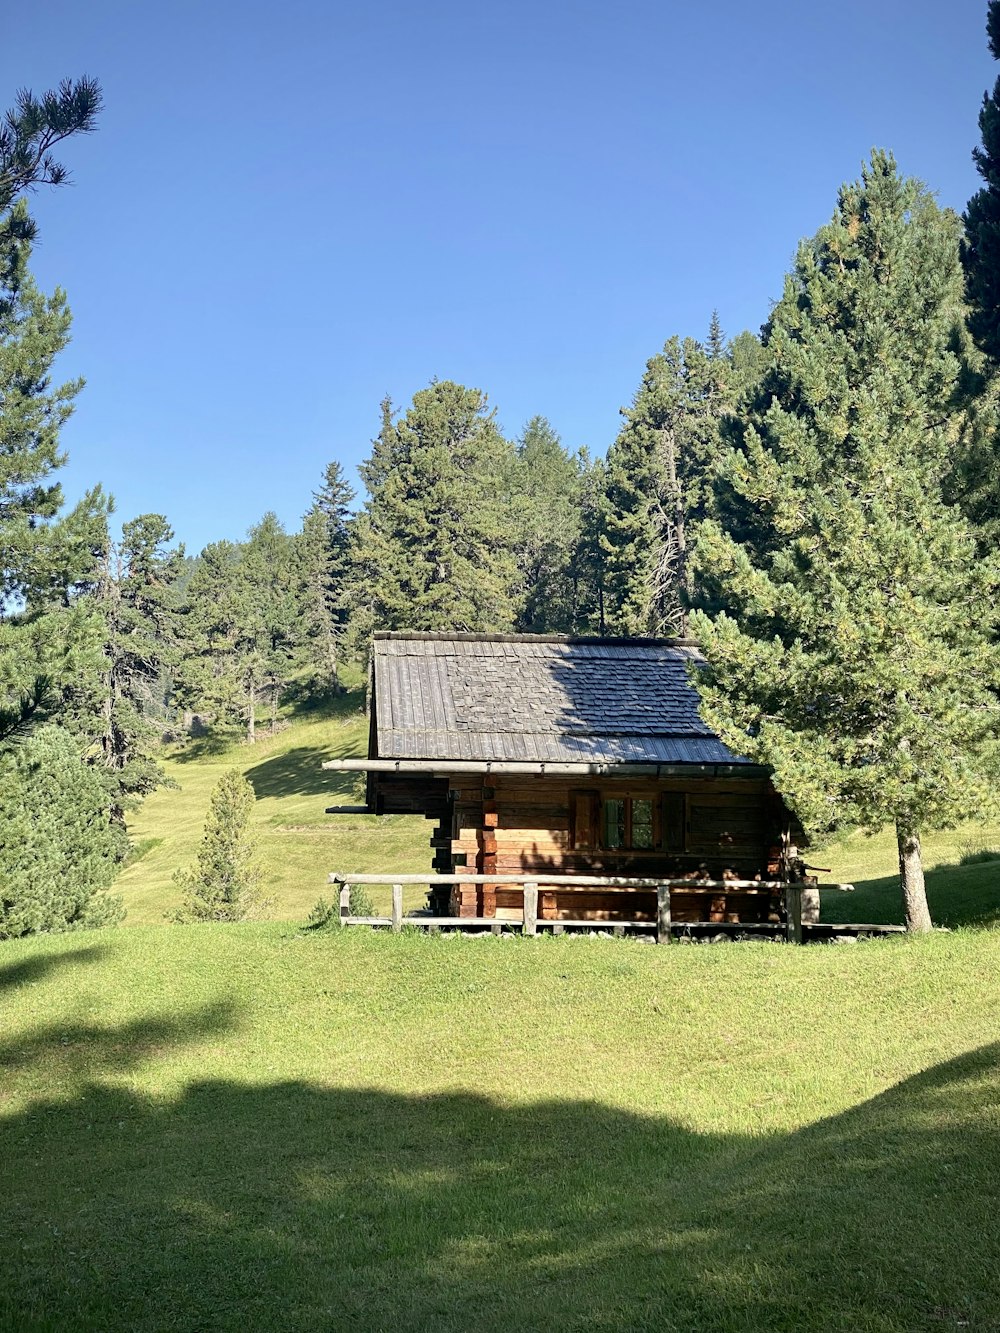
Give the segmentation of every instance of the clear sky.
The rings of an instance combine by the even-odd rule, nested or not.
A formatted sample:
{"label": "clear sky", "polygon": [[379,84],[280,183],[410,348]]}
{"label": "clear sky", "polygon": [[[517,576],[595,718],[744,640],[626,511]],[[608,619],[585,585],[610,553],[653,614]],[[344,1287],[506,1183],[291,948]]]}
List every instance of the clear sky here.
{"label": "clear sky", "polygon": [[25,84],[38,91],[85,72],[101,79],[107,104],[96,135],[64,146],[74,185],[34,199],[41,234],[34,267],[44,286],[63,285],[74,313],[74,338],[60,369],[88,380],[64,439],[72,459],[63,480],[71,497],[98,479],[117,496],[119,518],[164,511],[191,551],[218,537],[238,538],[269,508],[294,528],[330,458],[352,468],[367,453],[383,394],[402,405],[434,376],[485,388],[510,435],[535,413],[547,415],[568,445],[604,452],[648,359],[672,333],[703,335],[714,307],[729,334],[763,323],[797,244],[831,216],[839,183],[855,177],[873,145],[893,149],[900,164],[960,211],[977,183],[970,157],[981,96],[997,74],[985,44],[985,0],[807,0],[610,1],[432,0],[422,3],[225,0],[46,0],[8,22],[0,55],[0,106]]}

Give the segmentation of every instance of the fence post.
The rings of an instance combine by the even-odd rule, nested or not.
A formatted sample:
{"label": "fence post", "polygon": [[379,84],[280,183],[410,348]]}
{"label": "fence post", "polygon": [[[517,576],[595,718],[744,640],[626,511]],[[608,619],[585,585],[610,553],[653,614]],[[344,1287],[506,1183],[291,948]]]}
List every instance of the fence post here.
{"label": "fence post", "polygon": [[339,900],[340,908],[340,919],[342,925],[350,915],[350,885],[345,883],[341,887]]}
{"label": "fence post", "polygon": [[802,885],[789,885],[786,889],[786,938],[789,943],[803,944],[802,918]]}
{"label": "fence post", "polygon": [[667,884],[657,885],[657,933],[656,938],[658,944],[667,944],[671,942],[671,915],[670,886]]}
{"label": "fence post", "polygon": [[402,928],[403,886],[399,884],[392,884],[392,931],[399,932]]}
{"label": "fence post", "polygon": [[537,932],[538,884],[533,882],[523,884],[523,934],[527,936],[535,936]]}

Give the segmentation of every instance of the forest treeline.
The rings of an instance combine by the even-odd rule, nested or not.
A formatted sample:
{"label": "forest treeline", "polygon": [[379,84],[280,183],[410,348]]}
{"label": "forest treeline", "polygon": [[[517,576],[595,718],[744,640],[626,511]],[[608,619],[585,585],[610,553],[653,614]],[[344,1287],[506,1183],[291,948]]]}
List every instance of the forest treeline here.
{"label": "forest treeline", "polygon": [[[30,274],[33,227],[25,193],[65,177],[52,148],[94,127],[101,103],[97,84],[81,79],[38,99],[23,93],[0,131],[0,541],[4,551],[0,659],[0,937],[108,919],[120,909],[105,893],[127,851],[126,815],[164,779],[156,754],[164,730],[197,713],[203,726],[253,742],[261,726],[274,727],[288,690],[307,701],[338,692],[344,661],[363,661],[374,629],[695,636],[706,658],[699,680],[705,715],[731,747],[772,767],[780,789],[813,832],[896,824],[908,924],[926,928],[919,830],[950,824],[994,800],[997,784],[1000,459],[1000,86],[984,101],[976,161],[985,183],[960,220],[881,152],[839,194],[832,220],[803,244],[759,336],[746,331],[729,341],[712,314],[701,337],[673,335],[637,371],[637,387],[604,458],[563,441],[541,413],[510,439],[483,389],[436,379],[404,406],[383,400],[357,491],[339,459],[330,460],[292,533],[267,512],[240,542],[216,541],[192,558],[176,545],[167,516],[147,513],[112,527],[113,503],[99,485],[67,512],[58,486],[59,434],[81,386],[53,382],[52,365],[70,338],[66,296],[39,292]],[[990,49],[1000,55],[1000,7],[991,0]]]}

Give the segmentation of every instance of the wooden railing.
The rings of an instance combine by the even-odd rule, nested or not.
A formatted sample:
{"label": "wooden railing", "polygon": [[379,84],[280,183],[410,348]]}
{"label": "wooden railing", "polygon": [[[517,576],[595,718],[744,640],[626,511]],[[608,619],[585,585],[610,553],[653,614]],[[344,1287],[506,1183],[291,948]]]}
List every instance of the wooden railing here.
{"label": "wooden railing", "polygon": [[[754,880],[673,879],[589,876],[528,873],[524,875],[478,874],[471,873],[447,875],[425,874],[385,875],[361,873],[346,874],[330,873],[329,883],[340,886],[339,919],[342,925],[371,925],[400,931],[404,924],[427,929],[488,927],[496,935],[506,926],[520,926],[523,935],[535,936],[538,932],[538,894],[540,885],[579,888],[600,888],[602,892],[656,891],[657,903],[655,921],[612,922],[562,919],[544,923],[556,933],[569,929],[612,927],[613,933],[624,933],[625,929],[654,931],[657,943],[668,943],[676,927],[671,918],[671,890],[714,892],[725,891],[755,892],[785,895],[785,937],[791,942],[802,943],[802,891],[819,887],[851,891],[854,885]],[[403,889],[405,885],[449,886],[461,884],[518,885],[523,889],[522,918],[403,916]],[[351,916],[350,911],[350,886],[362,886],[391,884],[391,916]],[[721,924],[710,922],[691,922],[684,925],[705,926]]]}

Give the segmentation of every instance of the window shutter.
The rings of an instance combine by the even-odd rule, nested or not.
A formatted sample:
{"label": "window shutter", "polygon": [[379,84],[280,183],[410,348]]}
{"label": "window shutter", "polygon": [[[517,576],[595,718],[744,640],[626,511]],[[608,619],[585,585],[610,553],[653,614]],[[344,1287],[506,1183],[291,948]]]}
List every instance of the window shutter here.
{"label": "window shutter", "polygon": [[663,792],[661,809],[662,821],[662,844],[665,851],[681,852],[686,850],[686,798],[683,792],[668,792]]}
{"label": "window shutter", "polygon": [[595,848],[598,844],[598,825],[599,793],[591,790],[575,790],[570,792],[570,826],[572,848]]}

